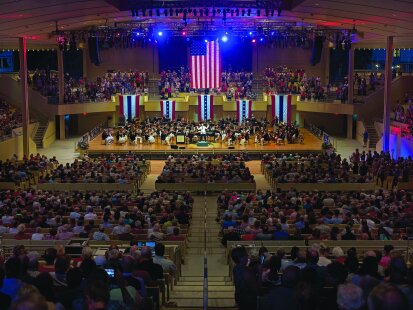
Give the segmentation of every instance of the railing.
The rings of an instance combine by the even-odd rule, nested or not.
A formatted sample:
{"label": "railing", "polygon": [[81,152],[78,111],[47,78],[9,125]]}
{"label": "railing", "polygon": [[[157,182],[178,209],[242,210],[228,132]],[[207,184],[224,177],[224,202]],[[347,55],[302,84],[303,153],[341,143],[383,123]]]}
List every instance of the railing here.
{"label": "railing", "polygon": [[78,148],[86,150],[89,146],[89,142],[93,139],[98,135],[99,135],[102,130],[107,127],[107,122],[102,122],[85,134],[78,140],[77,145]]}
{"label": "railing", "polygon": [[203,286],[203,310],[207,310],[208,308],[208,276],[207,255],[207,202],[206,197],[207,193],[205,190],[204,195],[204,242],[203,240],[204,246],[204,265]]}
{"label": "railing", "polygon": [[325,132],[315,125],[307,122],[304,119],[304,127],[312,133],[321,140],[323,141],[323,148],[327,149],[331,147],[335,149],[337,148],[337,140],[333,137],[327,133]]}

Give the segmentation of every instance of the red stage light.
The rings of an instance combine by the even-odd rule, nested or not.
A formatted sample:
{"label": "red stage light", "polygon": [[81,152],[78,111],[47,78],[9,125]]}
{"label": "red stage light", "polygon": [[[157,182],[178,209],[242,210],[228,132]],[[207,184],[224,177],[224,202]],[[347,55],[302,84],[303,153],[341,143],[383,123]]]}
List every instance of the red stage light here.
{"label": "red stage light", "polygon": [[182,34],[182,36],[186,36],[187,32],[186,34],[186,31],[183,31]]}

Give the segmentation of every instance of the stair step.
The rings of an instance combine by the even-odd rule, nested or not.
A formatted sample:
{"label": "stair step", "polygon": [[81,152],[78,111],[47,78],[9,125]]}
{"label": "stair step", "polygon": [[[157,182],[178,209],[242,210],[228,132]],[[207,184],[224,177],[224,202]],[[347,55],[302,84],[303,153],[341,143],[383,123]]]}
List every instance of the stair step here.
{"label": "stair step", "polygon": [[[203,285],[203,281],[183,281],[179,280],[178,284],[174,287],[175,290],[175,287],[184,286],[201,286]],[[211,286],[231,286],[234,284],[230,281],[214,281],[208,280],[208,285]],[[210,278],[209,276],[208,278]]]}
{"label": "stair step", "polygon": [[[190,282],[203,282],[203,276],[181,276],[180,278],[179,276],[179,281]],[[216,282],[225,282],[228,278],[229,277],[221,276],[208,276],[208,280]]]}
{"label": "stair step", "polygon": [[[217,309],[238,309],[233,307],[235,307],[235,302],[233,298],[231,299],[208,299],[208,308],[209,310],[214,309],[215,306],[216,308]],[[197,309],[202,309],[203,303],[203,299],[186,299],[174,298],[170,300],[172,300],[176,302],[178,306],[179,309],[186,308]]]}
{"label": "stair step", "polygon": [[[190,294],[188,294],[188,291],[177,291],[174,289],[171,293],[171,299],[174,300],[175,298],[182,299],[195,299],[199,298],[202,299],[203,297],[203,291],[190,291]],[[208,299],[225,299],[225,298],[233,300],[234,296],[234,292],[232,291],[217,291],[209,292],[208,290]]]}
{"label": "stair step", "polygon": [[[183,286],[179,285],[174,287],[174,293],[188,292],[195,293],[203,292],[203,284],[199,285],[187,285]],[[228,293],[233,293],[235,289],[232,285],[226,285],[228,286],[220,285],[214,285],[208,284],[208,291],[209,293],[216,292]]]}

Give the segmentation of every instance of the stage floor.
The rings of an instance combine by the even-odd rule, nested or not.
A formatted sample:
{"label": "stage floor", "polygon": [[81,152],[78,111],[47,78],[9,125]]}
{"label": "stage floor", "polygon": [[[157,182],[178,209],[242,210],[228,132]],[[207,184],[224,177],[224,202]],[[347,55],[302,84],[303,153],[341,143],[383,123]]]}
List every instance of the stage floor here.
{"label": "stage floor", "polygon": [[106,145],[101,144],[101,135],[99,135],[89,143],[88,153],[101,153],[112,152],[114,153],[132,151],[140,153],[177,152],[183,152],[190,153],[206,151],[207,152],[217,152],[222,151],[229,152],[258,152],[262,153],[299,152],[320,152],[322,148],[322,141],[305,129],[300,129],[304,137],[304,144],[293,144],[277,145],[274,143],[264,145],[254,144],[252,139],[250,139],[250,143],[246,145],[235,144],[233,149],[229,149],[227,144],[219,143],[209,143],[208,147],[199,147],[195,144],[178,144],[179,147],[185,147],[185,149],[172,149],[170,145],[164,145],[159,143],[151,144],[138,144],[136,145],[127,143],[123,145],[116,144]]}

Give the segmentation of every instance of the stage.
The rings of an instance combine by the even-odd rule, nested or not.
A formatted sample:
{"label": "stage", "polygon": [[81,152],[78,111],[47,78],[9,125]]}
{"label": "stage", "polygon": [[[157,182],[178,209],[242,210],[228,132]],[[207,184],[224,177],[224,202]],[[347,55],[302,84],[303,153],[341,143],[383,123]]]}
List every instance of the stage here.
{"label": "stage", "polygon": [[123,153],[131,151],[141,154],[147,155],[151,158],[162,158],[172,153],[192,154],[197,153],[206,153],[213,154],[226,153],[224,154],[232,153],[247,152],[252,155],[262,155],[268,153],[294,153],[321,152],[322,148],[322,141],[305,129],[300,129],[301,132],[304,138],[304,144],[291,144],[277,145],[273,143],[263,145],[255,144],[252,138],[248,145],[242,145],[236,144],[230,149],[227,144],[212,142],[206,147],[200,147],[195,144],[178,144],[179,149],[177,148],[173,149],[170,145],[164,145],[159,143],[151,144],[138,144],[136,145],[127,143],[124,145],[115,144],[107,145],[102,144],[100,133],[95,139],[93,139],[89,144],[88,154],[109,153]]}

